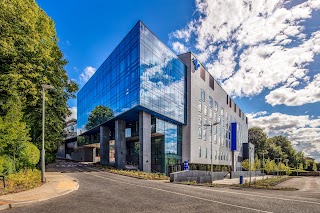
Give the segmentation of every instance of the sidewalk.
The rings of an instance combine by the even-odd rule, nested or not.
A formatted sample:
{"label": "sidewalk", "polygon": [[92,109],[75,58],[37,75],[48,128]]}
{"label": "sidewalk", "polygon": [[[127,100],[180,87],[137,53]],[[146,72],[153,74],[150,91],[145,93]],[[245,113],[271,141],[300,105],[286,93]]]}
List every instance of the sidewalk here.
{"label": "sidewalk", "polygon": [[[211,182],[214,184],[222,184],[227,185],[238,184],[240,183],[240,179],[238,178],[234,178],[232,179],[228,179],[218,180]],[[271,175],[268,175],[264,176],[258,176],[256,177],[252,176],[251,181],[260,180],[264,178],[269,178],[274,176]],[[249,182],[250,178],[251,177],[244,177],[243,179],[243,183],[248,182]]]}
{"label": "sidewalk", "polygon": [[41,186],[33,189],[17,193],[8,194],[6,195],[0,196],[0,211],[5,209],[14,207],[18,207],[29,204],[35,202],[42,201],[57,197],[63,195],[67,194],[79,188],[79,186],[77,182],[69,177],[58,172],[47,172],[46,175],[47,182]]}

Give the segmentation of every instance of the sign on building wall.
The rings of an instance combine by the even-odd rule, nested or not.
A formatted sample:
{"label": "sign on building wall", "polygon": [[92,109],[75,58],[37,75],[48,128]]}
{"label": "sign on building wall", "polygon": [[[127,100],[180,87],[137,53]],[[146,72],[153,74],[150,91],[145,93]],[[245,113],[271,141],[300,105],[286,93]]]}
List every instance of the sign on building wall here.
{"label": "sign on building wall", "polygon": [[233,151],[237,150],[237,123],[231,123],[231,150]]}
{"label": "sign on building wall", "polygon": [[194,73],[200,66],[200,64],[196,58],[192,58],[192,60],[194,67]]}

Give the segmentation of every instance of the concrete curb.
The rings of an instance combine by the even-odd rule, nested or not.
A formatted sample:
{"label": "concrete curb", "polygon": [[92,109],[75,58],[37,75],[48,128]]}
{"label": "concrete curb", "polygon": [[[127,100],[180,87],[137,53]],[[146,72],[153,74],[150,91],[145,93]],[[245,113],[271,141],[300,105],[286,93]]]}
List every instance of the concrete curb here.
{"label": "concrete curb", "polygon": [[40,199],[28,201],[21,202],[11,203],[5,205],[1,205],[0,207],[0,211],[3,210],[5,210],[9,208],[13,208],[20,207],[32,204],[33,203],[44,201],[59,197],[65,195],[66,195],[70,193],[79,189],[79,185],[77,181],[75,180],[74,180],[76,183],[76,187],[72,190],[68,190],[60,193],[54,196],[47,198]]}

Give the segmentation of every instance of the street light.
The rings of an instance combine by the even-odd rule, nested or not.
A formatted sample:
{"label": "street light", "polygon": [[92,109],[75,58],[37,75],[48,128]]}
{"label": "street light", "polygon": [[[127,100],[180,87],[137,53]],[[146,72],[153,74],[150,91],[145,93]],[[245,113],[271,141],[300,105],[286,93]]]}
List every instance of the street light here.
{"label": "street light", "polygon": [[42,84],[42,103],[42,142],[41,159],[41,179],[43,183],[46,181],[45,178],[45,153],[44,144],[45,126],[45,91],[47,90],[51,90],[55,88],[52,85]]}
{"label": "street light", "polygon": [[263,179],[265,175],[264,170],[265,172],[265,164],[264,155],[269,153],[268,152],[268,151],[265,150],[261,153],[263,157]]}
{"label": "street light", "polygon": [[248,144],[249,148],[249,163],[250,171],[249,169],[250,174],[249,185],[251,185],[252,177],[252,171],[251,156],[251,151],[253,148],[249,145],[251,144]]}
{"label": "street light", "polygon": [[212,132],[212,126],[215,126],[221,122],[214,122],[216,123],[208,124],[204,124],[204,126],[210,126],[211,130],[211,184],[213,180],[213,164],[212,159],[213,161],[212,157],[213,159],[212,152],[212,139],[213,141]]}

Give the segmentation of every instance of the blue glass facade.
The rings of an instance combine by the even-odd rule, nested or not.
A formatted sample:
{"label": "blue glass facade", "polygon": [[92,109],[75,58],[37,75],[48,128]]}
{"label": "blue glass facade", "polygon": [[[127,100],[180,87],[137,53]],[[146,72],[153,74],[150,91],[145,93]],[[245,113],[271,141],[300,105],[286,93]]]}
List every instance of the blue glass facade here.
{"label": "blue glass facade", "polygon": [[186,90],[185,86],[186,82],[186,67],[171,50],[164,45],[142,24],[140,32],[140,105],[144,107],[181,123],[185,124]]}
{"label": "blue glass facade", "polygon": [[86,131],[85,127],[87,123],[91,111],[98,106],[106,106],[110,108],[116,116],[126,111],[139,105],[139,90],[140,84],[139,71],[140,63],[139,56],[140,38],[139,34],[140,25],[139,22],[121,42],[78,93],[77,100],[77,120],[78,134]]}
{"label": "blue glass facade", "polygon": [[[126,128],[135,133],[133,136],[140,133],[132,129],[132,124],[139,121],[137,112],[142,110],[146,111],[152,115],[152,124],[156,127],[151,131],[156,134],[152,136],[151,141],[152,152],[151,155],[153,169],[160,172],[167,172],[167,165],[173,165],[181,162],[181,150],[182,126],[186,121],[186,67],[174,53],[168,48],[142,23],[138,22],[130,32],[121,42],[78,93],[77,102],[77,124],[78,134],[95,134],[99,139],[97,130],[91,133],[92,126],[86,128],[90,114],[97,106],[104,106],[110,108],[113,112],[114,117],[113,120],[126,118],[130,117],[131,119],[125,119],[127,123]],[[130,139],[131,143],[127,142],[127,161],[136,161],[139,159],[137,149],[139,143]],[[102,119],[97,126],[107,121]]]}

